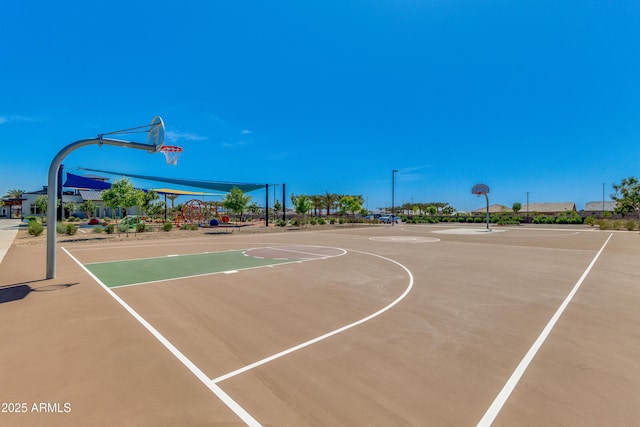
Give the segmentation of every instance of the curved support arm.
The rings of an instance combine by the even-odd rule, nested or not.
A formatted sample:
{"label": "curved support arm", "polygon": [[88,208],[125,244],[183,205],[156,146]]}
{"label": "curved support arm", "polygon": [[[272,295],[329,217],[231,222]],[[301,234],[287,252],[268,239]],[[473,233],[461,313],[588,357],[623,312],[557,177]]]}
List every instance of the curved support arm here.
{"label": "curved support arm", "polygon": [[50,279],[55,278],[56,270],[56,208],[57,178],[58,170],[64,159],[67,155],[76,149],[88,145],[96,144],[103,145],[103,144],[147,150],[151,153],[155,153],[155,146],[141,143],[105,138],[99,138],[85,139],[74,142],[68,145],[58,152],[52,161],[48,173],[48,180],[47,195],[48,199],[47,206],[47,250],[46,279]]}

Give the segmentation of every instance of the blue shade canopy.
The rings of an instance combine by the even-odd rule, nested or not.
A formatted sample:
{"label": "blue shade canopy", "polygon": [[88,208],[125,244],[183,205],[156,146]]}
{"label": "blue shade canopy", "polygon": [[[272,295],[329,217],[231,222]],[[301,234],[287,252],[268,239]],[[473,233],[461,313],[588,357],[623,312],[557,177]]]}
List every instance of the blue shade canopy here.
{"label": "blue shade canopy", "polygon": [[246,193],[260,189],[265,188],[265,184],[244,183],[228,182],[221,182],[198,180],[194,180],[174,178],[140,175],[132,174],[127,174],[120,172],[116,172],[83,168],[80,169],[100,173],[125,176],[151,181],[168,183],[190,187],[200,188],[218,191],[229,192],[232,188],[236,187]]}
{"label": "blue shade canopy", "polygon": [[67,172],[67,178],[62,187],[78,188],[96,190],[102,190],[111,188],[111,184],[107,182],[100,180],[89,178],[73,174]]}

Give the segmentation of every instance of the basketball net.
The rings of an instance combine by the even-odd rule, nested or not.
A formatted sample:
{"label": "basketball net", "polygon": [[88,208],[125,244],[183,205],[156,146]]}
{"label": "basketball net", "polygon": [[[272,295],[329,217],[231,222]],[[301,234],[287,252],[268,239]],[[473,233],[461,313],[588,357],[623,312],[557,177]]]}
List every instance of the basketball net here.
{"label": "basketball net", "polygon": [[160,151],[164,154],[167,164],[176,166],[178,159],[183,151],[182,147],[169,145],[165,145],[160,148]]}

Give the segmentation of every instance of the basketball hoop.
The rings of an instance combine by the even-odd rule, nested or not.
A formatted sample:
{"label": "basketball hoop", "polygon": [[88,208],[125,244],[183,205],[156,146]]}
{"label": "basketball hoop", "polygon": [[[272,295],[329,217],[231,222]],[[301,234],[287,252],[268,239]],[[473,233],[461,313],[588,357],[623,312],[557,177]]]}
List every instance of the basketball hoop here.
{"label": "basketball hoop", "polygon": [[490,191],[488,186],[484,184],[476,184],[472,189],[472,194],[474,194],[478,196],[485,194],[485,195],[489,193]]}
{"label": "basketball hoop", "polygon": [[164,154],[167,164],[172,165],[177,165],[178,158],[179,158],[183,150],[183,148],[179,146],[163,145],[159,150]]}

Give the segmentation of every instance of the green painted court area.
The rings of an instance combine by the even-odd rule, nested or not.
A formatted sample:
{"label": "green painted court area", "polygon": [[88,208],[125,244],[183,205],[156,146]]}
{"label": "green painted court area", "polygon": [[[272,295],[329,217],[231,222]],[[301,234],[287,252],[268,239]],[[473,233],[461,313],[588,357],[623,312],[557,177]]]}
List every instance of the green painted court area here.
{"label": "green painted court area", "polygon": [[243,251],[220,252],[173,256],[109,262],[87,264],[86,268],[107,286],[112,288],[129,285],[201,275],[253,268],[290,262],[293,260],[281,259],[267,259],[245,256]]}

